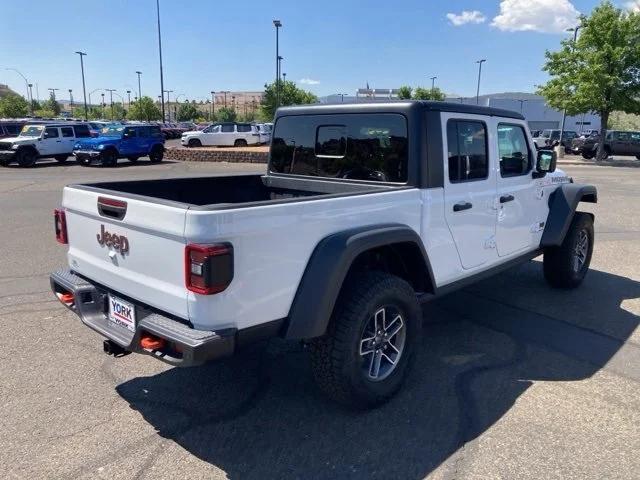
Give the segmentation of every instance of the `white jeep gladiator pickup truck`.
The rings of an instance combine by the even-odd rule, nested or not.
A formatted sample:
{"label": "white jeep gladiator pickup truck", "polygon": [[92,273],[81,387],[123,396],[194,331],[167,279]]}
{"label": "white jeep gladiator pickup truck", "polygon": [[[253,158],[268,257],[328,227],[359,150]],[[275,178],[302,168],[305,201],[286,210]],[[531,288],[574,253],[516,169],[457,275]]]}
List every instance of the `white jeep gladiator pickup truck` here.
{"label": "white jeep gladiator pickup truck", "polygon": [[267,174],[116,182],[66,186],[61,209],[54,213],[57,240],[68,245],[68,268],[50,275],[53,293],[88,326],[107,338],[103,346],[107,353],[139,352],[178,366],[190,366],[232,354],[239,347],[274,335],[308,342],[316,382],[324,392],[340,402],[359,407],[372,407],[390,398],[402,385],[421,327],[421,303],[544,253],[544,276],[553,287],[571,288],[580,284],[589,268],[594,238],[592,213],[575,212],[579,202],[597,202],[595,187],[577,184],[555,168],[555,152],[535,150],[525,119],[516,112],[450,103],[409,101],[370,104],[281,107],[276,115]]}

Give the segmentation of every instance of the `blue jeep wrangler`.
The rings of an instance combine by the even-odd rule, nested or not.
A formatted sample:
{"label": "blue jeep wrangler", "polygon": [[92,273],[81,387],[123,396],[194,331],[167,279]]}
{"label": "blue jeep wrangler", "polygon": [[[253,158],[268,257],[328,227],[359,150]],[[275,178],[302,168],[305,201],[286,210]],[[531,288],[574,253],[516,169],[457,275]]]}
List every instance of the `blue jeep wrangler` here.
{"label": "blue jeep wrangler", "polygon": [[149,156],[151,163],[158,163],[162,161],[164,150],[164,139],[160,127],[155,125],[112,125],[103,129],[98,137],[82,139],[74,145],[73,154],[78,162],[83,165],[97,164],[110,167],[116,166],[118,158],[126,158],[133,162],[144,156]]}

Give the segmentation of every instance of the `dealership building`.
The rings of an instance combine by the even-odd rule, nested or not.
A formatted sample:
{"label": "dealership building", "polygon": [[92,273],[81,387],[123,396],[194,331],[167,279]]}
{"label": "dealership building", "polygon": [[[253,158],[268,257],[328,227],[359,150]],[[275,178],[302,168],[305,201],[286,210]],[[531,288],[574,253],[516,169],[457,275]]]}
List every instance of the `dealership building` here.
{"label": "dealership building", "polygon": [[[526,119],[531,130],[560,129],[563,113],[547,105],[543,97],[534,94],[517,92],[511,92],[482,95],[476,100],[476,97],[448,96],[445,101],[459,103],[487,106],[521,112]],[[397,100],[398,89],[358,89],[354,95],[342,94],[335,94],[320,98],[320,103],[341,103],[374,102]],[[592,112],[573,116],[566,116],[564,129],[580,133],[584,130],[600,130],[600,117]]]}

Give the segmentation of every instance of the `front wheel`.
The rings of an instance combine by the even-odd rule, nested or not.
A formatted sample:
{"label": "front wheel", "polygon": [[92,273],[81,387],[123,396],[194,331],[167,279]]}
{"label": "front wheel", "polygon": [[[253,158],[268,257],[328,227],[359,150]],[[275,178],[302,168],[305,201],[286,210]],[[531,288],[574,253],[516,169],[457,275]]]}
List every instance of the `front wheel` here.
{"label": "front wheel", "polygon": [[149,155],[149,156],[151,163],[158,163],[162,162],[164,150],[162,147],[155,146],[151,151]]}
{"label": "front wheel", "polygon": [[190,139],[188,142],[188,146],[192,148],[199,147],[203,146],[202,145],[201,141],[198,139]]}
{"label": "front wheel", "polygon": [[544,275],[547,282],[552,286],[558,288],[575,288],[581,284],[588,271],[593,250],[594,238],[593,218],[590,214],[582,212],[576,212],[563,242],[559,247],[552,247],[545,249],[543,264]]}
{"label": "front wheel", "polygon": [[116,153],[112,150],[107,150],[101,153],[101,162],[103,166],[108,167],[115,167],[117,164],[117,157]]}
{"label": "front wheel", "polygon": [[595,156],[595,152],[593,151],[583,151],[582,153],[582,157],[585,159],[589,160],[594,158]]}
{"label": "front wheel", "polygon": [[67,155],[59,155],[54,157],[57,162],[62,163],[66,162],[66,161],[68,157]]}
{"label": "front wheel", "polygon": [[348,406],[362,409],[374,407],[387,401],[400,389],[408,371],[413,351],[421,329],[421,310],[414,291],[407,282],[398,277],[378,271],[369,271],[352,277],[342,289],[326,334],[311,343],[311,360],[314,377],[320,389],[333,400]]}
{"label": "front wheel", "polygon": [[242,139],[237,139],[236,141],[235,139],[234,146],[237,147],[247,147],[248,145],[246,140]]}
{"label": "front wheel", "polygon": [[17,162],[20,167],[33,167],[36,163],[37,159],[37,155],[35,151],[29,149],[25,149],[18,152],[16,156]]}

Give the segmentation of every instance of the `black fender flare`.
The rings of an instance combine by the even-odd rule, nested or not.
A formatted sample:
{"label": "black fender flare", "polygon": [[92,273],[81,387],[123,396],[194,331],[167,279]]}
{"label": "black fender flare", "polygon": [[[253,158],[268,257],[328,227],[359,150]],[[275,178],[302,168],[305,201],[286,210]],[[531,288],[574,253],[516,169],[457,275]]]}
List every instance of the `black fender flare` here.
{"label": "black fender flare", "polygon": [[337,299],[348,272],[355,259],[363,252],[386,245],[413,243],[419,248],[424,258],[428,280],[433,287],[435,285],[432,271],[421,237],[408,226],[400,224],[384,224],[355,228],[335,233],[320,241],[310,257],[290,309],[284,337],[288,339],[307,339],[321,336],[325,333]]}
{"label": "black fender flare", "polygon": [[552,247],[561,245],[573,219],[578,203],[582,202],[597,203],[597,191],[596,186],[570,183],[561,185],[549,196],[549,212],[542,237],[541,242],[541,247]]}
{"label": "black fender flare", "polygon": [[26,145],[20,145],[16,150],[16,155],[17,155],[21,152],[26,151],[30,151],[34,153],[38,157],[40,156],[39,152],[34,144],[28,144]]}

